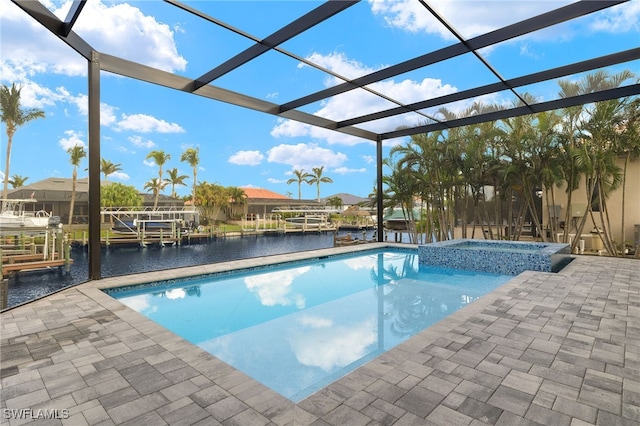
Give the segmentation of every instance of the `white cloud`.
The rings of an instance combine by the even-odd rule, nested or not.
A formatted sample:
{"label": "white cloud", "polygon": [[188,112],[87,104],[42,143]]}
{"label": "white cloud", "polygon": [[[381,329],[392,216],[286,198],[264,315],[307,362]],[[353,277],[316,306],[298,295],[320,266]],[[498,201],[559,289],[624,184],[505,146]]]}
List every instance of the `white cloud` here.
{"label": "white cloud", "polygon": [[[50,89],[35,82],[29,79],[27,75],[22,74],[18,75],[8,62],[0,63],[0,82],[10,87],[14,82],[20,90],[20,99],[21,107],[29,109],[33,108],[45,110],[47,107],[52,106],[59,102],[65,102],[68,95],[67,91],[63,88]],[[4,49],[4,45],[1,47]]]}
{"label": "white cloud", "polygon": [[590,28],[594,31],[600,31],[612,33],[621,33],[629,31],[636,31],[640,30],[640,2],[636,1],[633,1],[615,6],[603,11],[593,23]]}
{"label": "white cloud", "polygon": [[184,133],[185,131],[180,125],[162,120],[146,114],[131,114],[133,115],[122,114],[122,119],[114,126],[114,130],[121,131],[132,131],[142,133],[158,132],[159,133]]}
{"label": "white cloud", "polygon": [[[146,15],[138,8],[126,3],[92,1],[86,3],[73,29],[78,34],[97,50],[105,53],[116,54],[122,57],[170,72],[185,70],[187,62],[178,52],[173,38],[174,34],[169,25],[157,21],[154,17]],[[0,5],[3,29],[3,58],[12,58],[16,64],[32,73],[50,72],[72,76],[87,75],[87,61],[12,3],[4,0]],[[60,18],[64,20],[68,7],[68,1],[58,8],[56,3],[48,2],[47,6]]]}
{"label": "white cloud", "polygon": [[149,149],[153,148],[157,146],[153,141],[149,140],[143,140],[143,138],[142,137],[138,135],[134,135],[127,138],[135,147],[146,148],[144,149]]}
{"label": "white cloud", "polygon": [[0,5],[0,16],[2,16],[2,53],[3,63],[10,59],[11,66],[30,77],[39,74],[52,72],[71,76],[86,75],[87,69],[87,61],[43,27],[14,4],[8,1],[2,1]]}
{"label": "white cloud", "polygon": [[[453,0],[441,0],[432,3],[433,8],[452,25],[463,37],[470,38],[551,10],[571,2],[569,0],[549,2],[541,1],[532,1],[484,2]],[[458,40],[442,25],[418,2],[411,0],[369,0],[371,7],[372,13],[381,16],[389,26],[414,33],[424,33],[436,35],[446,40]]]}
{"label": "white cloud", "polygon": [[123,181],[127,181],[131,178],[130,177],[127,173],[119,172],[114,172],[107,177],[110,179],[115,179]]}
{"label": "white cloud", "polygon": [[286,180],[277,179],[273,178],[267,178],[267,182],[270,183],[278,184],[282,183],[286,183]]}
{"label": "white cloud", "polygon": [[[100,124],[104,126],[110,126],[116,123],[117,119],[116,112],[119,108],[102,102],[100,104]],[[73,96],[67,92],[66,96],[66,100],[70,103],[76,106],[80,114],[84,116],[88,116],[88,96],[85,94],[80,94],[76,96]]]}
{"label": "white cloud", "polygon": [[233,164],[240,165],[247,165],[252,166],[259,165],[262,161],[264,159],[264,155],[260,151],[254,150],[248,151],[239,151],[234,154],[229,158],[228,162]]}
{"label": "white cloud", "polygon": [[345,167],[340,167],[333,169],[334,174],[335,173],[342,174],[342,175],[352,173],[365,173],[367,169],[365,168],[360,168],[356,169]]}
{"label": "white cloud", "polygon": [[375,162],[375,157],[370,155],[362,155],[363,160],[368,164],[371,164]]}
{"label": "white cloud", "polygon": [[339,167],[347,160],[347,156],[342,153],[333,151],[329,149],[320,147],[314,144],[307,144],[302,143],[295,145],[281,144],[270,149],[267,153],[269,162],[291,165],[293,169],[301,169],[310,170],[314,167],[318,167],[322,166],[329,167]]}
{"label": "white cloud", "polygon": [[296,122],[288,119],[278,118],[277,123],[270,133],[271,136],[275,137],[279,137],[283,136],[288,137],[296,137],[307,136],[310,134],[310,130],[312,126]]}
{"label": "white cloud", "polygon": [[[325,100],[321,108],[313,114],[334,120],[359,116],[398,106],[386,100],[363,90],[352,90]],[[372,89],[404,103],[409,103],[424,99],[437,97],[458,91],[455,87],[443,83],[438,79],[426,78],[421,81],[415,81],[407,79],[401,81],[389,80],[369,85]],[[372,143],[371,141],[313,126],[289,120],[279,120],[277,124],[271,131],[271,135],[275,137],[285,136],[292,137],[308,136],[313,138],[325,140],[329,143],[339,143],[347,145],[353,145],[365,142]],[[348,58],[344,54],[336,53],[325,55],[314,53],[308,57],[326,68],[352,79],[372,72],[376,70],[363,65]],[[393,128],[417,125],[424,121],[424,117],[412,114],[391,117],[370,123],[368,130],[381,132]],[[343,82],[332,77],[325,80],[325,86],[329,87]]]}
{"label": "white cloud", "polygon": [[66,151],[71,148],[75,146],[83,146],[86,150],[87,146],[83,140],[84,136],[84,133],[79,131],[72,130],[68,130],[64,132],[66,136],[59,140],[59,145]]}
{"label": "white cloud", "polygon": [[[325,55],[315,52],[305,58],[313,62],[337,73],[349,79],[354,79],[371,73],[384,67],[373,68],[366,67],[361,63],[357,61],[348,59],[344,53],[336,52]],[[331,85],[343,81],[330,76],[329,75],[325,81],[325,85]],[[302,63],[298,65],[299,68],[308,66]]]}

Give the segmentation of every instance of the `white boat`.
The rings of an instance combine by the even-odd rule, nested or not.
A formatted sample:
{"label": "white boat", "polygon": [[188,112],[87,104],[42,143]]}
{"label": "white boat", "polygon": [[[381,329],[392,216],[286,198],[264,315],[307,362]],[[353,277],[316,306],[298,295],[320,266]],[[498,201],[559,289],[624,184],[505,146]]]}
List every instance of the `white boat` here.
{"label": "white boat", "polygon": [[50,213],[43,210],[37,211],[32,210],[27,210],[26,206],[38,202],[34,199],[1,199],[2,207],[0,213],[0,229],[31,228],[46,228],[49,226],[57,226],[59,223],[59,217],[53,217]]}
{"label": "white boat", "polygon": [[304,215],[291,218],[286,218],[285,221],[288,224],[295,227],[319,227],[322,225],[327,225],[327,220],[326,216],[312,215]]}

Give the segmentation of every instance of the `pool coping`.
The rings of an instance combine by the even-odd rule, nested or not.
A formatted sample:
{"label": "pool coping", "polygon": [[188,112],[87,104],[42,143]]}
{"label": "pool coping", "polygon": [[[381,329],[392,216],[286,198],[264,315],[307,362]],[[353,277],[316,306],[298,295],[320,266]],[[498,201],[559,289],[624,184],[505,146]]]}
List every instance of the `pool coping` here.
{"label": "pool coping", "polygon": [[[555,286],[584,280],[585,272],[596,274],[598,270],[615,271],[617,264],[629,269],[628,260],[579,256],[559,273],[524,272],[511,280],[312,395],[296,404],[124,305],[101,290],[107,288],[218,272],[240,267],[262,266],[281,261],[302,260],[330,254],[341,254],[386,247],[415,248],[406,244],[374,243],[364,245],[315,250],[291,254],[116,277],[82,284],[40,301],[2,313],[3,348],[6,342],[20,343],[32,336],[24,331],[19,319],[46,317],[40,305],[46,306],[48,312],[62,312],[62,307],[54,308],[64,298],[79,298],[73,305],[80,307],[96,304],[119,319],[118,327],[131,334],[136,333],[153,341],[161,353],[150,356],[175,357],[199,372],[199,384],[224,393],[226,398],[211,397],[212,404],[196,401],[220,424],[248,424],[309,425],[320,419],[327,424],[375,424],[377,418],[394,418],[400,422],[424,424],[425,418],[436,425],[448,423],[435,421],[443,412],[452,415],[447,421],[458,418],[460,424],[471,424],[474,417],[457,412],[454,398],[464,398],[463,385],[470,387],[476,380],[467,381],[451,376],[458,385],[447,391],[447,399],[438,403],[424,416],[420,415],[431,394],[424,394],[426,388],[418,382],[436,371],[442,375],[448,369],[432,364],[435,359],[451,363],[453,351],[445,348],[440,343],[455,336],[463,341],[450,343],[448,347],[459,349],[476,332],[469,328],[469,322],[482,321],[489,310],[528,291],[522,287],[531,283],[550,283]],[[640,407],[627,402],[628,412],[603,407],[598,401],[582,402],[585,407],[593,406],[596,415],[616,415],[624,421],[640,420]],[[19,374],[2,378],[2,390],[15,390],[21,376],[39,365],[37,360],[10,361],[20,369]],[[126,417],[119,408],[129,405],[124,401],[120,406],[104,411],[111,424],[125,424]],[[633,297],[636,305],[640,297],[638,289],[621,284],[610,278],[602,282],[611,287],[622,287],[627,298]],[[510,408],[509,401],[501,406],[504,424],[518,416],[524,421],[525,411]],[[639,329],[638,308],[624,311],[629,318],[629,333]],[[640,373],[632,374],[625,370],[619,380],[630,387],[640,383]],[[78,402],[72,411],[74,418],[87,418],[87,408]],[[640,337],[625,337],[627,346],[633,351],[640,347]],[[3,408],[26,402],[19,396],[13,398],[3,398]],[[562,305],[550,298],[539,302],[542,307]],[[545,333],[549,345],[554,344],[553,334]],[[38,319],[35,329],[40,330],[46,321]],[[160,408],[152,408],[146,413],[158,415]],[[601,374],[611,375],[616,370],[605,370]],[[71,353],[77,345],[73,345],[64,350]],[[610,344],[618,344],[610,333]],[[576,416],[589,419],[595,424],[595,417]],[[629,281],[628,286],[637,286],[637,281]],[[423,395],[427,400],[415,399],[416,395]],[[628,364],[639,364],[634,357]],[[559,419],[566,415],[555,411]],[[586,277],[593,286],[593,277]],[[105,335],[115,336],[106,329]],[[142,417],[129,418],[132,422]],[[545,393],[539,390],[536,397]],[[185,401],[186,394],[178,401]],[[463,337],[461,329],[467,330]]]}

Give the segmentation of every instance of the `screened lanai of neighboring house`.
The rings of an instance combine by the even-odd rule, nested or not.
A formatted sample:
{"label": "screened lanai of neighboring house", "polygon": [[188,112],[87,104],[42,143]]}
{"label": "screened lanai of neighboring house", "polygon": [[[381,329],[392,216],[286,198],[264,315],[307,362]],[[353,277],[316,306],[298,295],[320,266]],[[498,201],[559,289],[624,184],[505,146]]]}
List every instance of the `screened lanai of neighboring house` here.
{"label": "screened lanai of neighboring house", "polygon": [[[371,22],[365,18],[379,5],[369,1],[226,2],[225,7],[241,8],[247,20],[228,22],[219,1],[168,1],[162,3],[163,13],[178,16],[185,22],[198,21],[206,24],[204,32],[192,35],[191,42],[201,46],[199,57],[186,58],[197,65],[184,72],[168,72],[142,60],[134,49],[104,50],[105,43],[87,31],[78,30],[87,2],[83,0],[71,2],[63,20],[51,12],[43,2],[29,0],[11,1],[86,61],[88,69],[88,102],[90,279],[100,279],[100,210],[99,195],[100,175],[100,129],[101,75],[108,72],[204,99],[310,126],[325,135],[333,134],[370,141],[377,164],[378,206],[382,206],[382,145],[387,142],[412,135],[640,94],[638,81],[628,81],[617,87],[561,96],[547,88],[563,78],[576,78],[602,69],[613,74],[622,68],[639,70],[640,48],[637,43],[615,42],[596,49],[589,45],[581,46],[577,61],[566,61],[562,44],[553,41],[570,33],[572,29],[623,14],[632,1],[560,1],[531,2],[528,16],[515,15],[512,21],[493,27],[485,23],[486,15],[478,14],[473,25],[461,21],[457,12],[464,2],[411,0],[407,25],[421,21],[443,36],[439,45],[416,46],[414,56],[402,57],[392,49],[381,49],[376,40],[359,37]],[[324,61],[314,61],[312,40],[327,31],[329,22],[342,24],[341,38],[351,47],[354,60],[358,60],[358,51],[375,50],[381,65],[356,72],[339,72]],[[389,92],[387,82],[408,80],[421,81],[455,68],[463,68],[470,74],[482,77],[483,83],[471,85],[460,82],[454,90],[443,90],[425,97],[415,92]],[[548,40],[545,61],[526,60],[526,55],[512,55],[518,62],[517,73],[507,70],[504,63],[493,63],[489,54],[494,49],[513,49],[512,41],[542,36]],[[291,74],[304,67],[313,71],[317,80],[308,84],[278,87],[279,79],[269,72],[270,64],[287,64]],[[498,96],[511,99],[511,104],[498,109],[484,110],[466,109],[467,115],[444,116],[440,111]],[[252,92],[245,92],[242,80],[262,80],[281,94],[277,103]],[[365,100],[341,116],[331,116],[322,107],[330,102],[351,102],[356,98]],[[260,22],[259,10],[265,6],[282,9],[279,20]],[[510,2],[487,1],[484,8],[487,15],[496,7],[510,7]],[[206,47],[215,38],[225,47],[214,52]],[[410,37],[398,34],[398,39],[387,45],[412,43]],[[142,12],[156,2],[136,2]],[[378,224],[382,224],[382,210],[378,208]],[[246,125],[238,120],[238,133]]]}

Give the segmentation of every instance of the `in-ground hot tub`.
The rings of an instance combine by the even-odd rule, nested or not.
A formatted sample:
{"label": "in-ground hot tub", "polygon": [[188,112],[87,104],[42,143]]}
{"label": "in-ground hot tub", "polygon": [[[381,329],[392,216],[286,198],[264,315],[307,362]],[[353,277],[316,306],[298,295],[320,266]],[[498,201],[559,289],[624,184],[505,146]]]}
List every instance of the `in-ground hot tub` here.
{"label": "in-ground hot tub", "polygon": [[418,248],[420,264],[488,272],[511,275],[516,275],[526,270],[549,272],[558,272],[573,259],[570,253],[570,245],[561,243],[547,243],[485,240],[458,239],[422,245]]}

